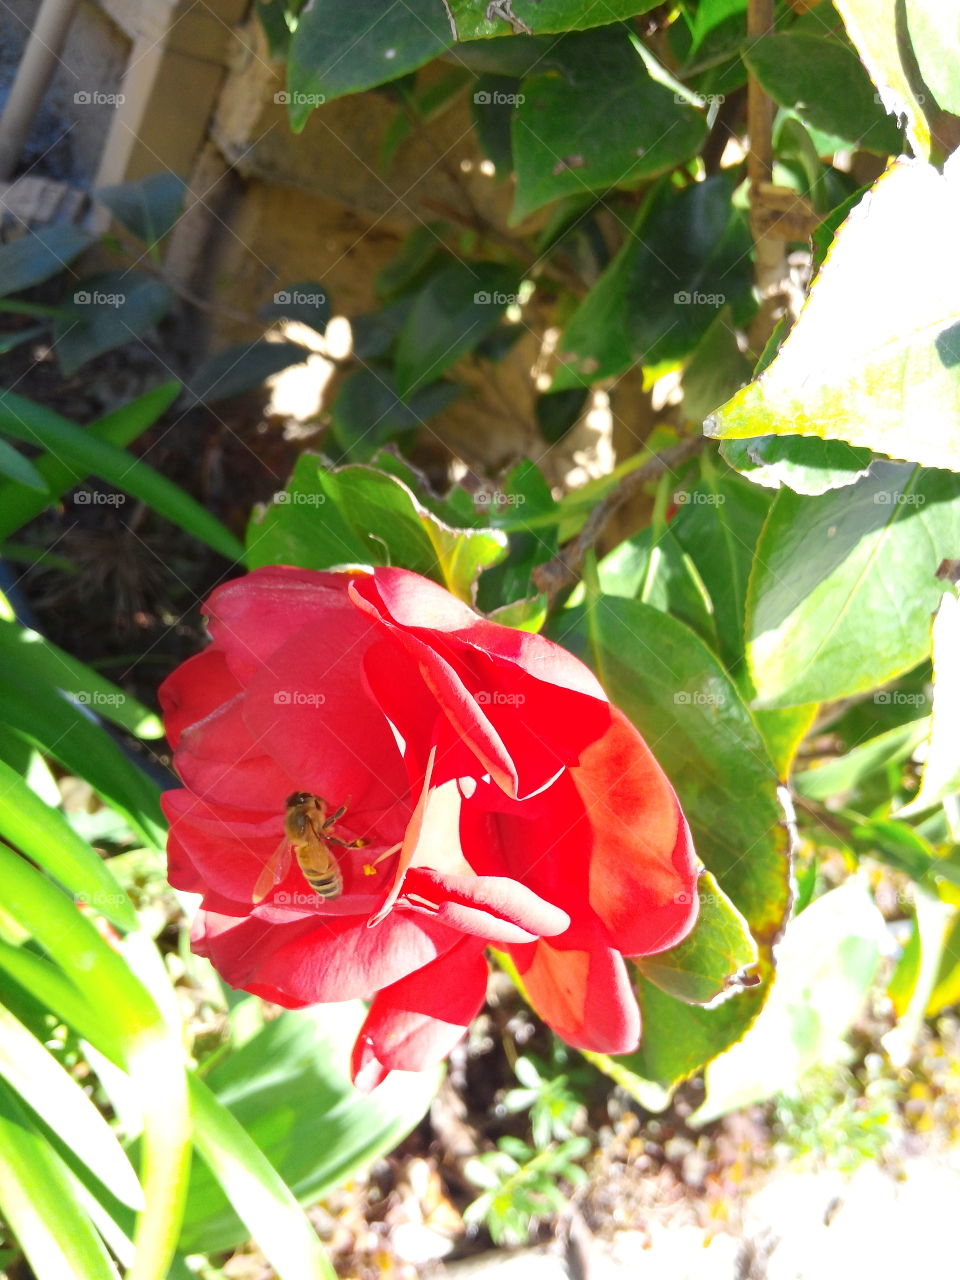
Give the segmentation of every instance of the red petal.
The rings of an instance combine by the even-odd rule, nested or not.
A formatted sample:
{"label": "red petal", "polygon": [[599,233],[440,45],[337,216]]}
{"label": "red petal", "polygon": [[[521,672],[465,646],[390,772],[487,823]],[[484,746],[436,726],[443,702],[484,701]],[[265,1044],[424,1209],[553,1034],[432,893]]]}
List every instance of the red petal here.
{"label": "red petal", "polygon": [[297,781],[282,772],[275,762],[253,738],[243,716],[244,695],[240,694],[182,732],[175,758],[176,769],[189,789],[211,801],[240,808],[283,814],[285,797],[298,787]]}
{"label": "red petal", "polygon": [[510,948],[533,1006],[540,1015],[563,1040],[577,1048],[611,1054],[633,1052],[639,1043],[640,1014],[622,956],[616,951],[604,945],[600,930],[577,929],[578,945],[565,945],[564,938],[542,941],[525,948]]}
{"label": "red petal", "polygon": [[167,740],[175,750],[183,730],[206,716],[235,695],[241,688],[229,669],[222,653],[211,647],[185,661],[159,686],[158,699],[163,711]]}
{"label": "red petal", "polygon": [[255,917],[239,920],[204,911],[192,943],[195,951],[208,957],[229,984],[241,989],[267,988],[281,994],[270,997],[281,1003],[320,1003],[366,997],[445,954],[460,941],[460,935],[424,915],[395,911],[375,928],[367,928],[366,917],[311,914],[282,925],[272,924]]}
{"label": "red petal", "polygon": [[435,963],[423,968],[377,993],[355,1044],[352,1060],[352,1073],[357,1086],[368,1091],[383,1080],[390,1070],[420,1071],[442,1060],[462,1036],[484,1002],[488,969],[481,948],[474,940],[465,940]]}
{"label": "red petal", "polygon": [[271,566],[255,570],[216,589],[207,600],[204,610],[214,642],[224,653],[231,669],[243,683],[269,661],[272,654],[302,627],[336,630],[341,621],[355,612],[345,596],[352,575],[319,572],[282,566]]}

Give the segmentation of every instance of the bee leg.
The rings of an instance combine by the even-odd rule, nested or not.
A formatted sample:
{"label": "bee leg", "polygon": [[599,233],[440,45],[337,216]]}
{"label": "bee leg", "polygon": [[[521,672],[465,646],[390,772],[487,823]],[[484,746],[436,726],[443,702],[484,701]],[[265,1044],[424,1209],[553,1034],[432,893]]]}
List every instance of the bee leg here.
{"label": "bee leg", "polygon": [[362,838],[358,838],[351,841],[346,841],[330,834],[325,833],[324,838],[327,843],[341,847],[351,849],[358,849],[366,847],[369,843],[368,839]]}
{"label": "bee leg", "polygon": [[347,805],[343,804],[336,812],[325,819],[323,826],[325,832],[336,824],[340,820],[341,820],[347,811]]}

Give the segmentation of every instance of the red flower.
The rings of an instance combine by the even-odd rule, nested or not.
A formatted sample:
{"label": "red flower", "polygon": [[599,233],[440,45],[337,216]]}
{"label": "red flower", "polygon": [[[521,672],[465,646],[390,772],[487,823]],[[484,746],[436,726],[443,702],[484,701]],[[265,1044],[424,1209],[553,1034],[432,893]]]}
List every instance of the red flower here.
{"label": "red flower", "polygon": [[404,570],[330,574],[274,566],[217,588],[206,605],[212,644],[173,673],[159,691],[183,789],[167,793],[170,878],[175,887],[204,895],[192,942],[229,983],[289,1007],[373,996],[352,1060],[358,1085],[370,1089],[392,1069],[418,1070],[446,1056],[483,1003],[487,972],[484,948],[491,944],[512,954],[536,1009],[559,1034],[576,1046],[608,1052],[628,1052],[638,1043],[639,1017],[623,958],[672,947],[691,928],[696,914],[695,860],[685,821],[670,785],[641,738],[580,661],[548,640],[491,623],[430,581]]}

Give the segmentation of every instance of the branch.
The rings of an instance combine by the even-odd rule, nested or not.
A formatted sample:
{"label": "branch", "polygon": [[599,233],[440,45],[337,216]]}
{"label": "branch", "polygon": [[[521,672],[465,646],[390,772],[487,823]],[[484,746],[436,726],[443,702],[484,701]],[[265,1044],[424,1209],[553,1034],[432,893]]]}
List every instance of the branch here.
{"label": "branch", "polygon": [[585,554],[597,542],[609,520],[628,500],[648,483],[700,453],[708,443],[703,436],[694,436],[657,455],[626,475],[593,509],[579,534],[552,559],[534,568],[532,576],[538,591],[545,593],[551,600],[563,589],[576,583],[579,577]]}

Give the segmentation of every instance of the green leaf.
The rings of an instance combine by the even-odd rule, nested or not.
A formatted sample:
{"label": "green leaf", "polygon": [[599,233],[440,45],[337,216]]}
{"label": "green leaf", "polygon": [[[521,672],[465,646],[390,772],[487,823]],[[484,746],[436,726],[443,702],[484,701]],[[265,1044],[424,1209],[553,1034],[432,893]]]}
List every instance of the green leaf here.
{"label": "green leaf", "polygon": [[960,537],[960,478],[948,472],[878,462],[858,484],[811,499],[782,489],[775,500],[758,544],[747,604],[748,661],[759,707],[782,707],[837,698],[871,689],[916,666],[930,651],[930,620],[946,585],[935,576],[942,559],[955,553]]}
{"label": "green leaf", "polygon": [[727,439],[721,445],[720,452],[725,461],[754,483],[777,490],[784,486],[798,493],[813,496],[852,484],[866,474],[875,456],[870,449],[854,447],[838,440],[826,440],[811,436],[791,436],[764,435],[742,439]]}
{"label": "green leaf", "polygon": [[[960,221],[960,163],[949,163],[942,177],[932,166],[900,161],[888,170],[845,221],[796,324],[770,367],[705,422],[706,433],[724,439],[762,435],[821,436],[931,466],[960,468],[960,438],[955,428],[960,409],[960,260],[941,252]],[[875,270],[879,254],[886,265],[881,274]]]}
{"label": "green leaf", "polygon": [[186,182],[168,169],[140,179],[99,189],[94,193],[97,200],[104,204],[121,224],[147,246],[153,246],[166,236],[180,217],[186,192]]}
{"label": "green leaf", "polygon": [[756,545],[771,503],[769,495],[732,474],[716,471],[707,459],[703,461],[701,481],[690,489],[675,494],[678,511],[670,525],[670,533],[694,565],[710,597],[720,656],[732,672],[742,664],[744,649],[744,622],[748,585]]}
{"label": "green leaf", "polygon": [[187,392],[195,403],[215,403],[260,387],[267,379],[289,367],[305,362],[312,354],[307,348],[295,342],[256,341],[229,347],[205,359],[191,377]]}
{"label": "green leaf", "polygon": [[457,26],[458,40],[465,41],[481,38],[509,36],[524,28],[535,33],[564,32],[599,26],[645,13],[656,6],[648,0],[606,0],[602,6],[585,4],[580,0],[513,0],[512,8],[518,28],[513,27],[508,18],[491,11],[493,7],[470,0],[447,0]]}
{"label": "green leaf", "polygon": [[716,321],[720,310],[727,306],[739,321],[751,308],[750,238],[742,213],[731,204],[735,181],[731,175],[721,175],[691,184],[677,193],[665,185],[647,200],[628,240],[573,316],[558,345],[558,364],[552,389],[562,389],[619,373],[636,361],[647,364],[683,358],[693,350]]}
{"label": "green leaf", "polygon": [[818,149],[821,154],[830,154],[845,147],[886,155],[900,152],[900,131],[881,106],[869,77],[857,56],[847,45],[835,39],[812,35],[787,33],[763,36],[750,42],[743,55],[746,63],[765,91],[781,106],[795,110],[805,125],[822,136]]}
{"label": "green leaf", "polygon": [[337,470],[326,470],[315,456],[304,453],[298,461],[287,490],[277,495],[269,508],[254,517],[249,528],[247,562],[249,568],[278,563],[316,569],[338,566],[392,564],[432,577],[463,599],[472,600],[473,584],[480,570],[501,560],[507,545],[506,535],[494,529],[453,529],[433,515],[401,480],[368,466],[353,465]]}
{"label": "green leaf", "polygon": [[201,1080],[193,1076],[189,1081],[194,1122],[194,1140],[198,1149],[243,1223],[281,1280],[335,1280],[336,1272],[327,1259],[314,1230],[289,1189],[246,1131]]}
{"label": "green leaf", "polygon": [[36,632],[0,618],[0,653],[5,653],[18,671],[29,672],[46,683],[73,696],[78,703],[143,739],[158,739],[164,736],[163,726],[156,714],[134,697],[125,693],[87,664],[81,662]]}
{"label": "green leaf", "polygon": [[87,903],[123,929],[137,929],[137,917],[127,897],[107,866],[74,831],[61,813],[44,803],[6,762],[0,761],[0,835],[53,875],[72,893],[77,901]]}
{"label": "green leaf", "polygon": [[112,1195],[135,1210],[143,1207],[142,1190],[129,1160],[112,1129],[82,1088],[30,1031],[11,1013],[0,1005],[0,1074],[20,1097],[75,1154]]}
{"label": "green leaf", "polygon": [[725,307],[719,311],[693,352],[683,374],[683,409],[689,420],[698,424],[749,380],[751,373],[750,363],[739,347],[731,309]]}
{"label": "green leaf", "polygon": [[[33,460],[32,465],[43,478],[47,492],[42,497],[17,485],[6,483],[0,484],[0,541],[6,539],[88,474],[86,470],[72,468],[59,455],[48,452]],[[84,430],[92,437],[121,448],[130,443],[152,424],[173,402],[180,390],[179,383],[167,382],[147,392],[135,400],[98,420]]]}
{"label": "green leaf", "polygon": [[292,129],[299,133],[314,109],[327,101],[374,87],[412,72],[445,50],[455,39],[441,0],[408,0],[402,5],[384,5],[381,0],[358,0],[348,9],[337,0],[316,0],[303,8],[289,48],[287,108]]}
{"label": "green leaf", "polygon": [[[209,1072],[205,1082],[301,1203],[312,1203],[382,1153],[390,1150],[417,1124],[438,1086],[437,1072],[395,1073],[369,1096],[358,1093],[349,1080],[348,1054],[365,1012],[358,1001],[281,1014]],[[248,1229],[237,1217],[207,1167],[194,1164],[180,1249],[187,1253],[230,1249],[247,1237]]]}
{"label": "green leaf", "polygon": [[865,885],[854,878],[811,904],[798,918],[791,922],[777,950],[778,976],[763,1010],[742,1041],[707,1066],[707,1099],[690,1120],[699,1126],[730,1111],[794,1089],[805,1071],[817,1065],[847,1061],[850,1053],[844,1037],[863,1007],[888,938],[884,922]]}
{"label": "green leaf", "polygon": [[378,369],[367,366],[356,370],[344,379],[332,408],[332,434],[348,461],[364,461],[384,443],[414,431],[435,416],[462,392],[460,387],[448,381],[434,383],[404,399],[400,397],[393,375],[388,368]]}
{"label": "green leaf", "polygon": [[0,246],[0,298],[30,288],[58,274],[94,242],[95,236],[74,226],[54,226],[35,232],[28,232],[11,243]]}
{"label": "green leaf", "polygon": [[931,731],[919,792],[909,804],[899,811],[898,817],[917,813],[940,803],[949,795],[960,791],[960,601],[951,590],[942,597],[933,626],[933,657],[934,683]]}
{"label": "green leaf", "polygon": [[159,789],[119,748],[95,721],[53,689],[39,683],[25,685],[14,672],[1,671],[0,676],[0,706],[5,723],[40,750],[50,755],[76,776],[86,779],[103,799],[125,817],[131,826],[151,847],[163,849],[166,826],[159,805]]}
{"label": "green leaf", "polygon": [[960,3],[956,0],[905,0],[904,7],[909,38],[917,59],[922,80],[931,91],[937,107],[960,117],[960,14]]}
{"label": "green leaf", "polygon": [[644,179],[667,171],[696,155],[708,132],[705,117],[651,75],[625,29],[614,27],[605,30],[563,37],[557,50],[562,69],[535,72],[523,81],[522,98],[513,115],[512,140],[517,182],[513,219],[517,223],[545,204],[567,195],[603,191],[613,187],[635,187]]}
{"label": "green leaf", "polygon": [[57,319],[54,328],[54,345],[61,371],[68,377],[96,356],[124,345],[156,325],[167,314],[175,295],[165,283],[135,271],[117,271],[98,275],[84,280],[66,305],[67,315]]}
{"label": "green leaf", "polygon": [[916,67],[912,65],[914,56],[904,32],[905,5],[902,0],[834,0],[834,4],[844,23],[848,34],[879,93],[885,109],[893,115],[905,116],[907,136],[915,155],[925,159],[930,157],[932,141],[930,127],[922,105],[926,96],[917,84]]}
{"label": "green leaf", "polygon": [[697,921],[693,931],[680,943],[668,950],[635,962],[644,977],[669,994],[687,1003],[704,1004],[740,985],[741,971],[755,967],[759,957],[757,946],[741,913],[736,909],[708,871],[699,877],[697,888],[700,905]]}
{"label": "green leaf", "polygon": [[226,558],[233,560],[242,558],[243,548],[223,525],[185,492],[151,467],[41,405],[33,403],[11,392],[5,392],[0,395],[0,432],[32,444],[41,444],[68,466],[86,474],[96,474],[123,491],[143,501],[175,524],[189,532]]}
{"label": "green leaf", "polygon": [[63,1165],[7,1083],[0,1078],[0,1209],[25,1253],[34,1274],[41,1279],[79,1277],[85,1280],[116,1280],[116,1272],[105,1249],[81,1205]]}
{"label": "green leaf", "polygon": [[48,492],[43,478],[29,460],[5,441],[0,438],[0,474],[7,476],[16,483],[39,492],[46,497]]}
{"label": "green leaf", "polygon": [[516,302],[519,282],[512,268],[493,262],[452,262],[432,277],[417,296],[399,334],[396,353],[396,378],[398,391],[404,397],[434,381],[463,355],[474,348],[497,327],[508,305]]}
{"label": "green leaf", "polygon": [[793,786],[801,796],[817,801],[823,801],[854,790],[867,778],[891,764],[898,764],[909,758],[929,734],[930,718],[925,716],[884,732],[857,746],[842,756],[799,772],[794,776]]}

